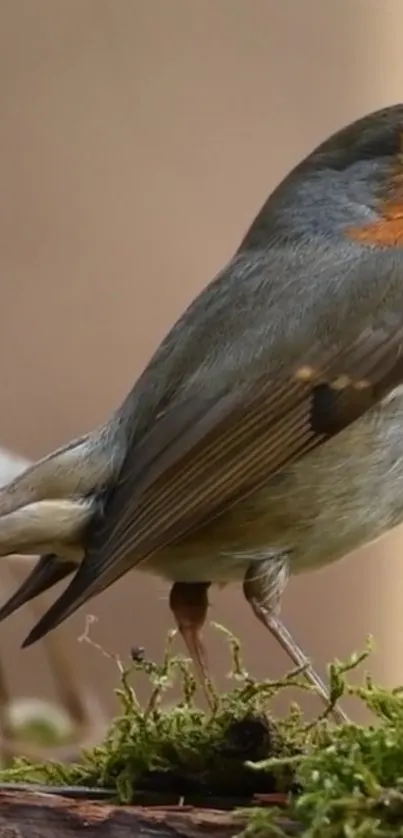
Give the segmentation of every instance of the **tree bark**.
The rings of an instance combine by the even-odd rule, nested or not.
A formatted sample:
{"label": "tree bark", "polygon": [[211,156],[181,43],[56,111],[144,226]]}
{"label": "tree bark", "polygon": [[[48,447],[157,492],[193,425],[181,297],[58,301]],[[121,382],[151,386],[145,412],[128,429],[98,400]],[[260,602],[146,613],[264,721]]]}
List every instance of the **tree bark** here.
{"label": "tree bark", "polygon": [[[74,800],[56,795],[29,791],[4,791],[0,792],[0,838],[76,838],[85,834],[86,838],[232,838],[243,830],[246,820],[222,810],[202,809],[190,806],[122,806],[84,800]],[[286,823],[290,835],[297,835],[296,825]]]}

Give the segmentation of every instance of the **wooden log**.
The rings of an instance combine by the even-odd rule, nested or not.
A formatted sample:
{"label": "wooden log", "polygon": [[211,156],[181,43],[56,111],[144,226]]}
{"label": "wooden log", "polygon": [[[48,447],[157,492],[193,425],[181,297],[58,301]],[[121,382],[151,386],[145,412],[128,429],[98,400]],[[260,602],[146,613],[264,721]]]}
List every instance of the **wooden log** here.
{"label": "wooden log", "polygon": [[[76,800],[52,794],[28,791],[4,791],[0,792],[0,838],[82,838],[84,834],[88,838],[233,838],[243,830],[246,820],[228,811],[199,808],[191,806],[123,806],[85,800]],[[290,836],[298,834],[294,824],[284,823]]]}

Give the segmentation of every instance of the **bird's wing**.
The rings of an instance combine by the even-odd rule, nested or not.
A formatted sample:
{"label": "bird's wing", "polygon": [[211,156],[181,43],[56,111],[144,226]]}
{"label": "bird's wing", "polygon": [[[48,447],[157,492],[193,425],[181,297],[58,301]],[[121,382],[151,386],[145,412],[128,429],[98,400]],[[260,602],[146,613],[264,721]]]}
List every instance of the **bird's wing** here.
{"label": "bird's wing", "polygon": [[[286,328],[278,330],[267,361],[267,370],[248,380],[240,374],[239,385],[211,397],[193,392],[189,398],[180,400],[158,418],[142,441],[130,446],[112,495],[107,503],[105,518],[94,534],[86,556],[70,585],[32,631],[24,645],[29,645],[55,627],[87,600],[152,554],[214,518],[267,481],[274,473],[301,458],[358,418],[403,378],[403,316],[393,314],[383,302],[397,279],[394,271],[374,286],[373,295],[352,293],[352,313],[346,305],[346,323],[333,328],[325,324],[334,324],[334,300],[325,294],[319,309],[322,317],[305,341],[295,340]],[[345,264],[346,289],[355,285]],[[287,359],[275,369],[269,360],[273,357]],[[290,308],[288,314],[291,321],[295,313]]]}

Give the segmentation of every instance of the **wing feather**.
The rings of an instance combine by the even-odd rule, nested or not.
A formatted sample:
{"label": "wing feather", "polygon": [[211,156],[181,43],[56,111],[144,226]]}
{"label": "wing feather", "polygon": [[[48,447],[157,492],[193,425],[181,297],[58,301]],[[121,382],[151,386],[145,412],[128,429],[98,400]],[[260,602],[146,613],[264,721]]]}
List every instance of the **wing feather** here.
{"label": "wing feather", "polygon": [[[204,525],[262,485],[274,474],[304,456],[359,417],[395,385],[403,381],[403,325],[385,337],[384,329],[366,329],[342,352],[329,353],[325,364],[322,351],[321,380],[315,383],[298,380],[290,367],[287,375],[276,382],[262,379],[250,387],[240,388],[236,395],[225,393],[219,402],[186,404],[187,418],[185,430],[180,421],[175,427],[175,408],[162,417],[145,442],[144,455],[155,445],[158,452],[149,470],[139,469],[135,448],[129,451],[114,493],[110,500],[105,526],[100,528],[83,562],[67,589],[34,628],[23,645],[30,645],[65,619],[86,601],[152,554]],[[337,377],[349,376],[351,383],[343,387],[337,386]],[[164,436],[168,427],[172,434]]]}

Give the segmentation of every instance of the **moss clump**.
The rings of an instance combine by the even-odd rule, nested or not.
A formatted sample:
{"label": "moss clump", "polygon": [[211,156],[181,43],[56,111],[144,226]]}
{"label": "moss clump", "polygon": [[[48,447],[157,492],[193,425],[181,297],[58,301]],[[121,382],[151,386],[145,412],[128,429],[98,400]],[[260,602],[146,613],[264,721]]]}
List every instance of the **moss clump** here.
{"label": "moss clump", "polygon": [[[362,656],[353,656],[347,667],[337,664],[330,666],[330,679],[336,692],[346,692],[359,698],[374,714],[374,723],[366,727],[353,724],[346,724],[338,727],[330,725],[322,718],[312,725],[301,753],[287,757],[276,757],[248,765],[253,771],[283,772],[287,767],[293,774],[299,793],[289,796],[286,812],[287,817],[300,825],[302,838],[398,838],[403,835],[403,687],[389,691],[375,685],[369,675],[365,676],[363,686],[351,687],[345,679],[346,670],[354,667],[368,655],[369,649]],[[248,812],[248,824],[243,836],[284,835],[289,834],[278,826],[279,815],[284,817],[284,809],[256,809]]]}
{"label": "moss clump", "polygon": [[[139,791],[170,793],[186,801],[197,796],[207,805],[210,798],[223,796],[250,801],[256,793],[285,792],[287,804],[281,809],[252,807],[247,810],[247,826],[239,825],[239,833],[249,836],[286,835],[278,821],[285,816],[299,824],[303,838],[393,838],[403,835],[403,689],[388,691],[374,685],[368,675],[359,687],[349,686],[347,674],[367,657],[369,649],[344,664],[334,663],[329,667],[330,705],[313,723],[305,724],[298,707],[292,707],[286,719],[274,722],[267,713],[273,695],[290,686],[308,689],[301,670],[292,672],[281,681],[258,682],[243,669],[238,642],[226,631],[231,650],[233,690],[218,697],[211,686],[215,706],[212,713],[206,714],[194,705],[196,685],[188,660],[172,654],[170,635],[163,663],[158,665],[137,655],[128,668],[119,663],[120,685],[117,691],[121,713],[114,719],[102,745],[84,753],[80,763],[73,765],[50,763],[33,765],[18,758],[11,768],[0,772],[0,781],[77,785],[107,788],[122,803],[136,801]],[[353,694],[374,713],[374,724],[366,727],[350,724],[338,727],[331,722],[331,710],[344,693]],[[151,683],[151,695],[146,709],[140,707],[131,682],[138,672],[146,673]],[[163,708],[164,695],[175,677],[182,680],[182,700],[170,708]]]}
{"label": "moss clump", "polygon": [[[296,753],[293,731],[300,727],[299,713],[295,712],[284,724],[274,723],[266,711],[270,700],[279,690],[289,686],[305,688],[301,670],[292,671],[281,681],[258,682],[243,669],[238,641],[225,631],[231,648],[233,668],[231,673],[235,688],[219,697],[210,685],[214,706],[213,712],[206,713],[194,704],[196,683],[189,660],[172,654],[172,640],[175,633],[170,634],[162,665],[151,662],[136,654],[127,668],[117,661],[120,673],[120,686],[116,691],[121,711],[113,721],[102,744],[83,753],[81,763],[69,765],[53,762],[33,764],[22,758],[15,759],[11,767],[0,772],[0,782],[38,782],[53,785],[81,785],[98,788],[109,788],[121,803],[130,803],[143,791],[183,796],[248,798],[258,791],[267,792],[280,788],[290,789],[292,783],[288,767],[274,777],[267,771],[258,776],[246,765],[247,761]],[[151,694],[146,709],[139,705],[132,682],[138,672],[147,674],[151,687]],[[182,700],[171,707],[162,707],[166,692],[177,677],[182,681]]]}

